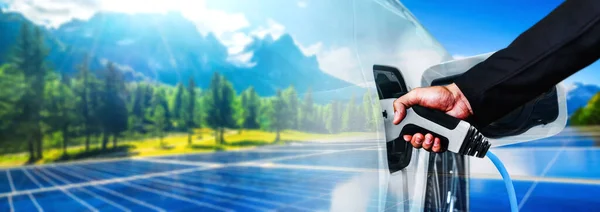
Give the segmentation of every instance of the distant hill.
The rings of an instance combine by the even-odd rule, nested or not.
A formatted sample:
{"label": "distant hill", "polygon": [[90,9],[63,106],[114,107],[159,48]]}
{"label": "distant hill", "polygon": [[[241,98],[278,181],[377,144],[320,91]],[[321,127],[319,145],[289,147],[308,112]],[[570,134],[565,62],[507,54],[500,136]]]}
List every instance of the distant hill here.
{"label": "distant hill", "polygon": [[570,116],[578,109],[585,106],[589,102],[592,97],[600,91],[600,86],[591,84],[575,83],[569,90],[567,94],[567,101],[568,115]]}
{"label": "distant hill", "polygon": [[[158,14],[142,14],[98,13],[87,21],[75,20],[64,24],[57,29],[45,31],[51,53],[49,60],[56,70],[68,73],[76,73],[75,66],[80,63],[86,54],[92,56],[92,70],[100,70],[107,61],[115,62],[118,68],[125,73],[129,80],[154,80],[173,85],[179,82],[186,83],[189,76],[193,74],[199,87],[207,88],[213,72],[218,71],[230,80],[238,93],[250,86],[254,86],[260,96],[274,96],[276,88],[284,88],[293,85],[301,94],[310,87],[314,91],[325,91],[348,87],[353,85],[320,70],[318,62],[314,56],[305,56],[289,34],[284,34],[276,40],[269,36],[262,38],[254,37],[254,41],[245,48],[246,52],[254,52],[251,61],[256,66],[250,67],[239,66],[228,61],[227,48],[213,34],[201,35],[195,25],[178,13]],[[10,13],[0,13],[0,53],[5,56],[18,35],[20,23],[25,20],[20,14]]]}

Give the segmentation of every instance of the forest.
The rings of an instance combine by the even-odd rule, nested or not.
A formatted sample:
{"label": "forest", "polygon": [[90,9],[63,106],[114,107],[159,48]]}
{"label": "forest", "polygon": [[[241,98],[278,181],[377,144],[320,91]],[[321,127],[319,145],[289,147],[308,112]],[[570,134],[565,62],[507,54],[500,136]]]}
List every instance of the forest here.
{"label": "forest", "polygon": [[216,71],[209,80],[211,85],[205,89],[197,87],[193,77],[174,86],[152,81],[127,81],[113,63],[108,62],[99,70],[89,70],[89,56],[77,66],[78,73],[67,74],[53,67],[46,59],[49,51],[44,43],[43,35],[38,27],[23,23],[11,51],[3,55],[7,62],[0,67],[0,154],[26,153],[30,163],[44,158],[44,149],[60,149],[65,156],[70,146],[83,146],[85,151],[107,151],[118,147],[122,139],[138,139],[152,137],[161,139],[172,133],[187,133],[187,141],[191,146],[196,129],[209,128],[214,134],[215,143],[226,143],[225,130],[240,130],[247,129],[276,132],[275,142],[280,140],[280,131],[293,130],[311,133],[330,134],[349,132],[373,131],[375,127],[374,105],[369,101],[369,93],[354,95],[350,101],[331,101],[327,104],[317,104],[312,100],[313,93],[309,90],[299,95],[292,85],[286,88],[278,88],[275,96],[260,97],[251,86],[241,92],[235,91],[230,81]]}

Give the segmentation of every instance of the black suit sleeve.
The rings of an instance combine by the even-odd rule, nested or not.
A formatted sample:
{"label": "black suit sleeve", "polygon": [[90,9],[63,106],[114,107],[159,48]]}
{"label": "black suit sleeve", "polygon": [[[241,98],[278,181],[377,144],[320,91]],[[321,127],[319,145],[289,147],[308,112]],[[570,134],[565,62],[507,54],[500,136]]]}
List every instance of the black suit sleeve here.
{"label": "black suit sleeve", "polygon": [[473,115],[470,119],[471,123],[480,127],[487,125],[543,93],[571,75],[596,61],[600,56],[600,0],[566,0],[548,15],[518,37],[507,47],[496,52],[486,60],[474,66],[459,78],[455,82],[468,100],[473,110]]}

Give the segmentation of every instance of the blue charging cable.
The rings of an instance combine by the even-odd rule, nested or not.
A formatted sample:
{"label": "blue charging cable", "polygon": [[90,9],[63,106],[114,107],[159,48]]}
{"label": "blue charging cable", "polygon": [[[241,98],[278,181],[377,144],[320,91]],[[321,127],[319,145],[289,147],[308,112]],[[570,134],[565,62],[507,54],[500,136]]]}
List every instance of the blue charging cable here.
{"label": "blue charging cable", "polygon": [[512,181],[506,169],[503,164],[498,157],[491,152],[488,151],[486,155],[494,164],[500,173],[503,179],[508,192],[511,209],[512,212],[518,212],[518,205],[517,201],[516,194]]}

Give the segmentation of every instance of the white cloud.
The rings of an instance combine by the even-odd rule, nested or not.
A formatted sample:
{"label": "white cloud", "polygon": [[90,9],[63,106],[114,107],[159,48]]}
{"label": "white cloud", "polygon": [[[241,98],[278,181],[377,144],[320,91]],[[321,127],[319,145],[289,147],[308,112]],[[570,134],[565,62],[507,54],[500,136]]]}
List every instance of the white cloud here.
{"label": "white cloud", "polygon": [[307,46],[305,46],[296,41],[295,42],[298,47],[299,45],[299,47],[304,54],[308,56],[315,55],[322,51],[323,44],[324,43],[320,42]]}
{"label": "white cloud", "polygon": [[244,49],[245,46],[252,42],[252,38],[245,34],[240,32],[234,32],[232,33],[225,33],[227,34],[221,36],[220,39],[224,45],[228,46],[228,53],[231,55],[237,54],[241,53]]}
{"label": "white cloud", "polygon": [[209,32],[213,33],[218,37],[222,36],[226,33],[231,33],[250,26],[250,24],[243,14],[235,13],[228,13],[224,11],[216,10],[210,10],[205,8],[196,10],[183,8],[179,11],[188,19],[194,22],[197,26],[199,31],[205,34]]}
{"label": "white cloud", "polygon": [[359,83],[363,82],[363,78],[359,68],[360,67],[358,63],[354,53],[350,48],[346,47],[342,47],[338,48],[334,48],[317,53],[317,59],[319,63],[320,68],[325,72],[336,77],[349,82]]}
{"label": "white cloud", "polygon": [[271,19],[267,19],[267,27],[265,27],[261,26],[251,32],[251,34],[258,37],[262,39],[263,38],[268,35],[269,35],[275,39],[275,40],[285,33],[285,26]]}
{"label": "white cloud", "polygon": [[243,67],[252,67],[257,64],[255,63],[250,62],[250,61],[253,56],[253,52],[242,52],[244,53],[239,53],[234,55],[230,55],[227,60],[232,63],[238,66]]}
{"label": "white cloud", "polygon": [[74,19],[89,19],[99,8],[99,2],[93,0],[83,1],[64,1],[32,0],[28,1],[16,0],[9,0],[7,3],[6,11],[15,12],[20,12],[27,18],[34,23],[51,27],[57,27],[64,23]]}
{"label": "white cloud", "polygon": [[297,4],[298,7],[302,8],[306,8],[307,6],[307,2],[305,1],[298,1]]}

